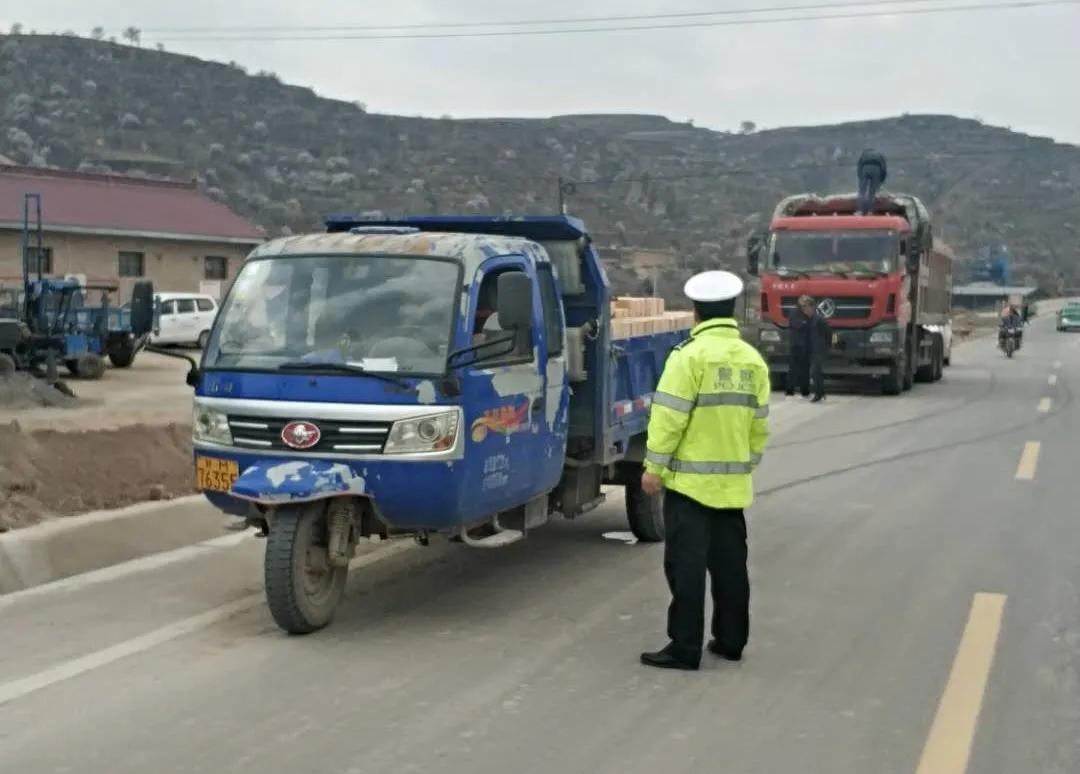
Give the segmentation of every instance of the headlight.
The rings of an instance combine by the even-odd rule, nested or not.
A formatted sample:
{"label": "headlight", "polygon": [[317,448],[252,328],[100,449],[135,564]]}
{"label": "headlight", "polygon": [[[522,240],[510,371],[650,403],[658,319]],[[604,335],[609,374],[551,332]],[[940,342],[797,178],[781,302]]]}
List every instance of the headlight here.
{"label": "headlight", "polygon": [[892,344],[894,337],[892,331],[878,331],[870,333],[869,342],[871,345],[878,344]]}
{"label": "headlight", "polygon": [[452,448],[456,441],[459,424],[459,412],[451,411],[395,422],[392,426],[384,448],[384,454],[422,453],[444,451]]}
{"label": "headlight", "polygon": [[221,412],[196,403],[193,412],[193,437],[195,441],[209,442],[226,445],[232,445],[232,438],[227,415]]}
{"label": "headlight", "polygon": [[760,332],[760,341],[765,342],[778,342],[782,339],[779,331],[766,329]]}

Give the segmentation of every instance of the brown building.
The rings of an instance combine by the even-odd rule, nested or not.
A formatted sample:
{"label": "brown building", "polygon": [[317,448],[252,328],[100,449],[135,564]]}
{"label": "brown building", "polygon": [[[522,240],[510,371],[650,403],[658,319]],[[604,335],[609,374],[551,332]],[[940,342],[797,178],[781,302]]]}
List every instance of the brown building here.
{"label": "brown building", "polygon": [[149,180],[127,177],[9,166],[0,168],[0,285],[12,286],[22,281],[21,237],[24,195],[31,192],[41,196],[43,236],[43,271],[51,276],[79,275],[89,283],[118,284],[121,300],[126,300],[136,279],[151,279],[158,292],[202,292],[221,297],[251,249],[264,239],[260,228],[199,191],[194,183]]}

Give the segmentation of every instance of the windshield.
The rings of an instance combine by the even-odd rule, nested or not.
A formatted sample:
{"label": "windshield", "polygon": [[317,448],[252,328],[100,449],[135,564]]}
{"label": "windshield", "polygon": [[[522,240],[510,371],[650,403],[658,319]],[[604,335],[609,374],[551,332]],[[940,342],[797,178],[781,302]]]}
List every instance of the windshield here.
{"label": "windshield", "polygon": [[882,231],[850,230],[846,231],[778,231],[773,234],[771,251],[772,269],[782,272],[786,269],[794,272],[813,273],[887,273],[895,270],[899,249],[899,244],[896,232]]}
{"label": "windshield", "polygon": [[242,269],[219,315],[219,321],[207,350],[204,363],[207,368],[273,369],[320,364],[348,365],[375,372],[437,374],[445,372],[460,279],[460,264],[448,259],[367,255],[292,256],[249,261]]}

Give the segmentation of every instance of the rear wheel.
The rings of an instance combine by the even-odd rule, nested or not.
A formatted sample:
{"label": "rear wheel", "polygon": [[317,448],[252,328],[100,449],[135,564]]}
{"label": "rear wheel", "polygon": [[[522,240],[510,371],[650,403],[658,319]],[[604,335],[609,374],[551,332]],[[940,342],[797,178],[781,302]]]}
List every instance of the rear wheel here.
{"label": "rear wheel", "polygon": [[132,339],[124,339],[126,340],[115,342],[110,345],[107,354],[112,365],[118,368],[125,368],[129,367],[133,364],[137,350],[136,340]]}
{"label": "rear wheel", "polygon": [[945,361],[944,350],[944,342],[940,338],[935,341],[934,354],[934,370],[933,381],[939,381],[943,378]]}
{"label": "rear wheel", "polygon": [[17,368],[15,360],[9,355],[5,353],[0,353],[0,378],[4,377],[8,377],[14,374]]}
{"label": "rear wheel", "polygon": [[631,478],[625,487],[625,499],[628,521],[631,532],[640,542],[662,542],[665,537],[665,530],[662,503],[662,495],[649,496],[641,487],[640,476]]}
{"label": "rear wheel", "polygon": [[785,391],[788,384],[788,375],[783,373],[775,373],[770,376],[772,390],[777,391]]}
{"label": "rear wheel", "polygon": [[291,634],[307,634],[323,628],[332,621],[336,608],[344,594],[348,571],[347,565],[339,567],[330,565],[328,551],[327,501],[312,503],[278,508],[271,521],[264,560],[264,581],[268,605],[273,618],[280,628]]}

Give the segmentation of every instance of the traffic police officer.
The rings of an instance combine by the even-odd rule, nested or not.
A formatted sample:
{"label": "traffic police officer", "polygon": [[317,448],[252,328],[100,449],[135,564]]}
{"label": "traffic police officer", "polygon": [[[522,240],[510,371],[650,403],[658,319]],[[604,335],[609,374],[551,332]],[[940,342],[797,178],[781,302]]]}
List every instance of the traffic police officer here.
{"label": "traffic police officer", "polygon": [[697,670],[703,647],[706,570],[710,576],[714,610],[708,651],[730,661],[740,661],[749,633],[749,582],[747,568],[747,536],[744,510],[752,501],[752,472],[762,457],[768,434],[768,401],[771,389],[768,368],[759,353],[741,339],[733,311],[744,284],[734,273],[711,270],[693,277],[685,284],[684,293],[694,304],[697,323],[688,340],[671,352],[653,399],[642,488],[652,496],[663,490],[666,533],[664,568],[672,599],[668,614],[669,644],[658,652],[641,654],[643,664],[663,668]]}

